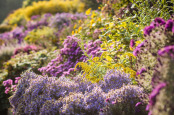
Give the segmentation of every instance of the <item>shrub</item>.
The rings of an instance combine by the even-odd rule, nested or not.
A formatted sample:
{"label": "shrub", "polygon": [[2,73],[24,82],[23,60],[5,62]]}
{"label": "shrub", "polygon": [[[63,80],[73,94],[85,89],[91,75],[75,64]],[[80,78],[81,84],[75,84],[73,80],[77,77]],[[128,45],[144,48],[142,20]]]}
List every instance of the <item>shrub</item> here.
{"label": "shrub", "polygon": [[[11,78],[12,80],[16,77],[20,76],[21,72],[25,71],[29,69],[32,70],[37,73],[41,73],[38,71],[38,67],[39,68],[45,65],[51,58],[54,58],[55,53],[51,52],[48,53],[46,50],[42,50],[38,52],[34,52],[30,54],[20,54],[16,55],[4,64],[4,69],[7,73],[7,74],[4,79],[4,80],[8,78]],[[51,55],[53,56],[48,56]]]}
{"label": "shrub", "polygon": [[56,30],[54,28],[46,27],[46,26],[40,29],[35,29],[30,32],[25,36],[24,40],[29,43],[32,44],[36,44],[40,46],[45,48],[48,47],[52,47],[53,45],[57,45],[58,39],[55,33],[56,33]]}
{"label": "shrub", "polygon": [[0,25],[0,33],[2,33],[10,31],[12,28],[11,26],[7,25]]}
{"label": "shrub", "polygon": [[[135,86],[129,85],[125,86],[122,84],[121,88],[117,89],[112,89],[116,87],[106,87],[108,93],[104,93],[104,92],[101,87],[100,88],[98,84],[93,84],[87,81],[81,77],[77,77],[73,80],[63,77],[58,78],[54,77],[47,77],[39,76],[32,72],[26,72],[20,77],[22,77],[19,81],[16,91],[10,99],[9,98],[11,105],[12,105],[14,114],[22,114],[20,113],[29,114],[84,114],[99,114],[103,108],[109,105],[113,107],[114,106],[106,101],[108,97],[109,98],[113,101],[117,101],[119,100],[123,103],[125,103],[127,99],[132,100],[131,104],[135,104],[139,101],[144,102],[141,97],[143,97],[144,94],[142,88]],[[113,77],[109,77],[104,83],[110,84],[111,83],[106,81],[112,81],[111,79],[115,77],[112,75]],[[121,112],[121,108],[119,114],[126,111],[129,107],[128,106],[124,107]],[[127,77],[127,78],[124,79],[129,79],[127,76],[126,74],[120,74],[121,78]],[[134,107],[128,111],[134,113]],[[112,109],[108,108],[107,111],[108,112]],[[117,71],[115,75],[117,76]],[[114,81],[117,82],[119,81]]]}
{"label": "shrub", "polygon": [[25,16],[28,20],[29,19],[34,15],[41,15],[45,13],[49,13],[53,14],[65,12],[82,12],[84,8],[83,9],[84,5],[84,4],[78,0],[69,1],[69,0],[64,1],[58,0],[53,0],[51,1],[40,1],[36,3],[32,3],[34,4],[31,6],[26,7],[25,10]]}
{"label": "shrub", "polygon": [[149,97],[149,103],[147,106],[147,110],[149,110],[149,114],[170,115],[174,113],[173,108],[172,109],[173,105],[172,101],[174,100],[174,99],[173,95],[172,97],[174,91],[173,88],[173,84],[172,84],[174,80],[173,79],[174,71],[173,73],[174,65],[173,67],[174,61],[174,47],[172,44],[171,46],[167,46],[163,48],[158,51],[158,59],[157,64],[155,67],[153,76],[152,81],[153,90],[152,91]]}
{"label": "shrub", "polygon": [[[143,87],[148,91],[152,90],[151,89],[151,85],[150,85],[152,77],[154,73],[154,68],[157,63],[157,54],[158,50],[173,43],[173,34],[171,26],[173,23],[173,21],[172,20],[168,20],[166,23],[163,19],[159,18],[156,18],[151,24],[150,26],[145,27],[144,31],[145,39],[142,43],[137,46],[133,53],[134,53],[135,56],[137,56],[137,75],[141,75],[138,78],[138,80]],[[144,82],[145,81],[147,82]]]}

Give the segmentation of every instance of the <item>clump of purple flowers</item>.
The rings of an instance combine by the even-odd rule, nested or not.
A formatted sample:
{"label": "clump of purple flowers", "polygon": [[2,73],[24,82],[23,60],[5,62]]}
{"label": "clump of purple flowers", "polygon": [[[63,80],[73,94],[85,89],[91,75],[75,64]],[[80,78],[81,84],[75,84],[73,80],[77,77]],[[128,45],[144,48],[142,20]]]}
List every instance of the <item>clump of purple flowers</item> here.
{"label": "clump of purple flowers", "polygon": [[[11,92],[14,92],[16,89],[16,85],[13,85],[13,80],[9,79],[4,81],[3,80],[3,84],[5,87],[5,93],[7,94]],[[15,80],[15,84],[18,84],[18,81],[22,78],[20,77],[16,77]]]}
{"label": "clump of purple flowers", "polygon": [[55,16],[51,18],[51,20],[49,24],[50,27],[58,28],[60,30],[65,26],[70,26],[72,24],[72,20],[73,21],[86,18],[86,17],[87,16],[82,13],[70,14],[72,13],[59,13],[55,14]]}
{"label": "clump of purple flowers", "polygon": [[84,60],[85,56],[84,56],[82,51],[78,44],[79,40],[80,39],[76,39],[78,38],[72,36],[68,36],[66,40],[65,40],[63,44],[65,46],[61,49],[60,50],[60,54],[55,59],[51,60],[51,62],[45,67],[40,68],[39,71],[43,72],[44,74],[48,74],[47,73],[51,75],[52,76],[57,76],[59,77],[63,75],[69,75],[70,73],[78,62]]}
{"label": "clump of purple flowers", "polygon": [[166,23],[164,19],[160,18],[156,18],[150,25],[150,26],[145,27],[144,31],[144,35],[147,36],[149,36],[152,31],[153,29],[154,31],[154,28],[161,26],[165,26],[165,30],[172,31],[174,34],[174,20],[170,19],[169,19]]}
{"label": "clump of purple flowers", "polygon": [[[77,38],[73,36],[68,36],[66,40],[65,38],[63,45],[65,46],[61,49],[60,50],[60,54],[55,59],[51,60],[51,62],[45,67],[39,68],[39,71],[43,72],[43,74],[48,74],[52,76],[58,76],[58,77],[62,76],[69,75],[73,74],[74,77],[74,69],[75,65],[79,62],[85,61],[87,59],[82,50],[78,44],[78,41],[80,44],[80,40]],[[87,51],[86,51],[88,55],[93,57],[102,55],[99,52],[101,48],[99,47],[102,42],[98,40],[97,41],[91,42],[88,43],[85,47]]]}
{"label": "clump of purple flowers", "polygon": [[[118,103],[127,104],[127,100],[131,100],[130,104],[135,104],[140,101],[143,103],[141,99],[142,95],[144,95],[142,88],[124,83],[127,78],[129,83],[130,82],[127,74],[121,74],[116,70],[114,71],[120,75],[107,75],[109,77],[99,84],[97,83],[94,84],[88,81],[84,78],[80,76],[75,77],[71,80],[65,77],[58,77],[60,78],[55,77],[39,76],[32,72],[27,72],[21,75],[21,79],[18,83],[17,89],[15,93],[10,98],[10,102],[13,108],[14,114],[22,114],[20,113],[27,114],[58,114],[62,115],[67,114],[105,114],[105,112],[112,112],[111,108],[114,108],[116,104],[114,103],[110,103],[105,101],[108,97],[110,100],[110,102],[114,102]],[[112,83],[114,76],[116,81],[115,83],[119,82],[123,82],[121,86],[116,88],[114,87],[101,87],[99,86],[108,85]],[[125,75],[125,80],[121,81],[116,78],[124,78]],[[126,107],[120,110],[121,111],[126,110],[128,106],[124,106]],[[108,92],[105,92],[106,88]],[[100,111],[103,109],[105,111]],[[107,83],[110,81],[111,83]]]}

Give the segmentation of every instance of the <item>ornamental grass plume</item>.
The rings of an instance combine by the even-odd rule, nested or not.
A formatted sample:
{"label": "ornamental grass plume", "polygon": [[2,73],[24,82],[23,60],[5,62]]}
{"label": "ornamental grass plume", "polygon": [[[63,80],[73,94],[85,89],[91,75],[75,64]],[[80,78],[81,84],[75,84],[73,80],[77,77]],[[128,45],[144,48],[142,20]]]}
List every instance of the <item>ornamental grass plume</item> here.
{"label": "ornamental grass plume", "polygon": [[143,86],[147,92],[150,92],[152,89],[151,85],[151,80],[154,73],[154,69],[156,64],[157,64],[158,50],[164,47],[169,45],[174,44],[174,39],[173,41],[174,33],[172,30],[174,21],[173,19],[169,19],[169,20],[165,22],[164,20],[160,18],[156,18],[148,27],[145,27],[144,32],[145,39],[142,43],[137,46],[133,52],[133,53],[137,58],[136,69],[137,67],[137,80],[141,86]]}

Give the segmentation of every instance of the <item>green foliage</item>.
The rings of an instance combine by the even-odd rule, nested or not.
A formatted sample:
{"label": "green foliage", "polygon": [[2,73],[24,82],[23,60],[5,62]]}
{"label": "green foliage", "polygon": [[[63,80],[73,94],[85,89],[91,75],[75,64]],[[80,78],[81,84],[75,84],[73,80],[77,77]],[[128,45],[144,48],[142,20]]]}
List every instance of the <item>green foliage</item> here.
{"label": "green foliage", "polygon": [[0,33],[2,33],[10,31],[12,28],[11,26],[7,25],[0,25]]}
{"label": "green foliage", "polygon": [[55,33],[57,32],[57,30],[53,28],[49,27],[45,27],[47,26],[44,27],[40,29],[35,29],[30,32],[29,33],[24,39],[25,41],[29,43],[33,43],[46,48],[47,47],[52,47],[53,45],[57,45],[58,39],[58,38]]}
{"label": "green foliage", "polygon": [[3,68],[3,63],[10,59],[14,52],[16,48],[18,48],[22,46],[25,46],[24,42],[23,44],[19,45],[12,46],[14,45],[6,46],[2,46],[0,49],[0,69]]}
{"label": "green foliage", "polygon": [[55,57],[57,53],[53,52],[54,51],[50,52],[49,52],[45,50],[42,50],[38,52],[34,52],[28,55],[29,54],[19,54],[15,56],[16,57],[10,59],[9,61],[4,64],[4,71],[8,73],[6,74],[8,75],[4,76],[4,79],[10,78],[13,79],[16,77],[20,76],[20,75],[23,71],[30,70],[34,71],[36,73],[40,74],[39,70],[38,72],[38,68],[39,68],[47,64],[51,59]]}
{"label": "green foliage", "polygon": [[102,3],[98,3],[97,0],[80,0],[85,3],[85,9],[93,8],[91,9],[96,10],[101,4]]}
{"label": "green foliage", "polygon": [[172,4],[174,3],[173,0],[149,0],[151,1],[147,0],[129,0],[133,3],[132,4],[131,8],[137,9],[135,10],[134,10],[133,14],[135,21],[137,21],[139,25],[145,26],[146,25],[150,24],[151,21],[157,17],[160,17],[164,19],[169,19],[171,15],[170,15],[171,13],[170,12],[174,10],[174,7],[169,5],[168,3]]}

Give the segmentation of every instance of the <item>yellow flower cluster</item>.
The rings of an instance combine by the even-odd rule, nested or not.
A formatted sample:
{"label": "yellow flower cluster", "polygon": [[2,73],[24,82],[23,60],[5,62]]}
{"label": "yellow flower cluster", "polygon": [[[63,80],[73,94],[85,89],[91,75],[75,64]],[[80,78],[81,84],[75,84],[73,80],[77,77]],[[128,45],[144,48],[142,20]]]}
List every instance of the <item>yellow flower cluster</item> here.
{"label": "yellow flower cluster", "polygon": [[44,1],[34,2],[33,5],[29,6],[25,8],[21,8],[15,11],[6,18],[5,21],[12,25],[14,25],[16,23],[18,24],[20,21],[25,19],[26,20],[30,20],[30,18],[34,15],[41,15],[47,13],[56,14],[54,13],[71,12],[73,13],[78,12],[83,12],[85,7],[85,4],[79,0],[51,0],[49,1]]}

